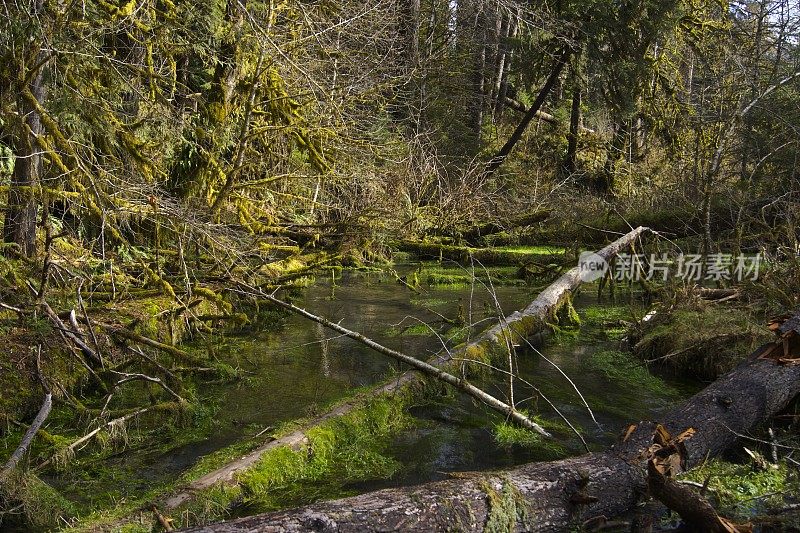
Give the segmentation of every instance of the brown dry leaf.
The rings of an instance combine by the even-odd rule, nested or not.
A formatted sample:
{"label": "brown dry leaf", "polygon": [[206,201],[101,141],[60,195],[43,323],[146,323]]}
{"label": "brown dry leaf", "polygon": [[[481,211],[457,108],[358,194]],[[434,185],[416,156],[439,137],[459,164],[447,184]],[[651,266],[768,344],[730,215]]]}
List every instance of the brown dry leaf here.
{"label": "brown dry leaf", "polygon": [[768,328],[769,330],[774,332],[775,331],[779,330],[780,326],[781,326],[781,322],[777,321],[773,321],[769,323]]}
{"label": "brown dry leaf", "polygon": [[637,425],[635,424],[630,424],[626,430],[623,437],[622,442],[627,442],[627,441],[630,437],[637,427]]}
{"label": "brown dry leaf", "polygon": [[671,436],[667,429],[661,424],[657,424],[654,436],[654,442],[662,446],[663,447],[668,445],[671,439]]}
{"label": "brown dry leaf", "polygon": [[689,439],[695,435],[696,431],[693,427],[689,427],[678,435],[675,439],[675,443],[681,443]]}

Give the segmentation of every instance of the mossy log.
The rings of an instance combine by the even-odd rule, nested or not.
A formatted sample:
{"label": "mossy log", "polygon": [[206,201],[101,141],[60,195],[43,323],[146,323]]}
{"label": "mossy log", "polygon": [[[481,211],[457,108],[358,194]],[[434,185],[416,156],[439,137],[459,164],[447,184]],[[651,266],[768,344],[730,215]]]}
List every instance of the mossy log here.
{"label": "mossy log", "polygon": [[[195,532],[222,533],[245,531],[445,531],[455,529],[463,531],[487,531],[500,522],[503,531],[563,531],[578,528],[587,521],[617,517],[633,510],[647,493],[647,450],[653,443],[656,423],[640,422],[619,442],[606,451],[553,462],[534,463],[503,472],[460,474],[454,479],[414,486],[376,491],[353,497],[191,529]],[[734,370],[665,415],[660,421],[669,431],[676,433],[691,427],[697,431],[685,444],[687,468],[720,453],[737,442],[738,435],[749,433],[782,409],[800,392],[800,365],[781,365],[771,360],[751,358]]]}
{"label": "mossy log", "polygon": [[[507,340],[514,340],[518,337],[528,338],[540,332],[550,323],[560,307],[581,283],[579,268],[575,267],[562,276],[540,294],[525,310],[514,312],[475,340],[450,351],[445,351],[430,361],[431,365],[442,368],[453,361],[461,358],[487,361],[493,351],[501,350],[507,353]],[[280,446],[299,447],[305,439],[307,430],[324,422],[346,414],[363,404],[364,398],[396,392],[421,378],[418,373],[406,372],[387,383],[379,386],[363,396],[355,398],[314,419],[307,425],[267,443],[244,456],[195,480],[163,502],[166,509],[174,509],[192,499],[194,493],[211,488],[219,484],[234,483],[236,473],[254,466],[265,453]],[[596,253],[607,260],[632,244],[647,228],[639,227]]]}
{"label": "mossy log", "polygon": [[543,221],[550,217],[550,212],[546,210],[535,211],[511,220],[504,224],[493,222],[474,226],[468,230],[462,233],[462,238],[467,242],[471,244],[476,244],[480,242],[483,237],[496,234],[507,230],[532,225]]}
{"label": "mossy log", "polygon": [[536,258],[538,262],[547,261],[561,264],[564,260],[564,254],[528,254],[515,251],[490,248],[476,248],[464,246],[449,245],[423,241],[403,241],[397,244],[399,251],[410,253],[422,259],[448,260],[469,266],[474,261],[484,266],[505,265],[517,266],[525,264]]}

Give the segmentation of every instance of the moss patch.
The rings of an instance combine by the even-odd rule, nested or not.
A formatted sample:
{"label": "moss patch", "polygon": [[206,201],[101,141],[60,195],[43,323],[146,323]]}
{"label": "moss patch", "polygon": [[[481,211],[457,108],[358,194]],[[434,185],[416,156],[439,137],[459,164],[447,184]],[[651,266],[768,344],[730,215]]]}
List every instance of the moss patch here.
{"label": "moss patch", "polygon": [[680,373],[708,379],[713,379],[731,369],[761,343],[771,340],[772,335],[760,324],[761,320],[742,310],[719,304],[700,304],[693,306],[683,306],[671,312],[657,312],[654,318],[644,324],[634,348],[635,353],[641,360],[657,363]]}
{"label": "moss patch", "polygon": [[391,438],[411,424],[411,417],[405,413],[405,402],[398,398],[376,398],[345,415],[326,422],[309,430],[304,444],[297,449],[279,447],[265,454],[254,467],[240,476],[239,480],[247,504],[259,512],[312,502],[321,498],[341,496],[347,493],[345,485],[358,481],[389,478],[398,470],[400,465],[383,453],[390,443]]}
{"label": "moss patch", "polygon": [[702,483],[708,478],[709,493],[714,500],[720,512],[726,516],[746,519],[762,512],[767,509],[782,507],[786,502],[786,497],[798,494],[800,490],[800,482],[796,471],[787,467],[785,463],[773,468],[758,471],[748,464],[737,464],[715,459],[683,475],[684,479]]}
{"label": "moss patch", "polygon": [[518,519],[524,524],[529,514],[525,500],[511,483],[507,481],[503,481],[501,489],[497,490],[488,483],[484,484],[484,491],[488,494],[489,504],[489,512],[484,529],[484,533],[503,533],[515,531]]}

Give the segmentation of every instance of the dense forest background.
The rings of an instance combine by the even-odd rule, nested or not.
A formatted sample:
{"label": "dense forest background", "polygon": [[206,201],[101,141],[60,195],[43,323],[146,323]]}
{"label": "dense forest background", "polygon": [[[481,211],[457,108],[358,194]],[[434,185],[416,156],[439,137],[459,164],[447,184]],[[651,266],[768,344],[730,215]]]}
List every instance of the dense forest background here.
{"label": "dense forest background", "polygon": [[[396,250],[433,250],[440,259],[498,245],[554,245],[572,250],[595,249],[639,225],[651,227],[665,241],[697,254],[761,254],[763,267],[740,301],[758,302],[758,319],[795,308],[800,292],[800,2],[788,0],[551,0],[535,2],[508,0],[208,0],[3,0],[0,14],[0,327],[8,353],[0,357],[0,411],[7,422],[0,432],[9,456],[41,404],[42,390],[77,421],[63,436],[41,433],[34,448],[40,470],[68,461],[92,439],[150,410],[188,421],[196,385],[175,376],[190,367],[230,377],[238,372],[213,354],[213,364],[182,342],[212,331],[246,331],[279,319],[259,298],[264,292],[303,284],[323,266],[386,268],[411,291],[417,283],[390,270]],[[67,514],[41,480],[32,473],[3,488],[1,472],[0,500],[21,523],[47,528]],[[673,305],[688,294],[686,285],[644,288]],[[147,401],[117,391],[130,381],[149,386]],[[522,277],[542,275],[522,265]]]}
{"label": "dense forest background", "polygon": [[796,95],[798,7],[789,2],[551,2],[536,4],[483,1],[457,2],[253,2],[3,3],[2,167],[6,191],[4,238],[10,250],[31,258],[45,248],[35,232],[48,227],[86,242],[96,255],[160,243],[192,243],[213,253],[233,254],[264,236],[281,236],[291,224],[335,234],[348,254],[379,250],[390,234],[458,233],[484,218],[504,220],[546,204],[563,216],[593,220],[605,211],[620,210],[630,217],[652,210],[674,210],[675,222],[694,218],[707,234],[717,222],[736,229],[735,245],[769,231],[790,248],[796,246],[793,205],[797,162]]}

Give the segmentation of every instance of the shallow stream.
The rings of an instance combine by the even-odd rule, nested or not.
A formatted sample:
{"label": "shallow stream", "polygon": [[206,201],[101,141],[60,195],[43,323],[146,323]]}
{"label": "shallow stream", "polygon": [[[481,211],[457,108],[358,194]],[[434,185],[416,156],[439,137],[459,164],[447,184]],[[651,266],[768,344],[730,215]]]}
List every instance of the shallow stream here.
{"label": "shallow stream", "polygon": [[[215,406],[211,431],[201,439],[166,451],[132,452],[110,457],[105,467],[127,471],[125,482],[114,485],[119,498],[132,497],[154,484],[169,483],[209,453],[243,440],[265,441],[271,429],[284,422],[324,412],[325,406],[360,389],[383,381],[395,371],[397,364],[351,339],[340,336],[302,318],[292,315],[274,332],[220,338],[214,342],[219,359],[242,370],[243,378],[233,383],[205,384],[197,390],[202,402]],[[690,394],[694,387],[652,376],[621,351],[622,322],[643,314],[647,309],[635,298],[615,303],[597,301],[596,289],[589,286],[573,300],[584,325],[577,335],[563,333],[538,344],[539,353],[532,347],[519,347],[514,370],[540,390],[580,431],[591,449],[601,449],[614,441],[628,423],[658,416],[659,412]],[[383,273],[346,272],[319,279],[295,298],[294,303],[400,351],[427,359],[440,350],[443,342],[453,345],[465,337],[465,331],[446,321],[462,319],[475,324],[475,334],[495,322],[501,310],[504,316],[525,306],[536,296],[536,288],[500,284],[488,288],[481,283],[428,286],[422,273],[417,293]],[[496,414],[458,394],[448,394],[411,408],[415,423],[391,444],[388,454],[402,466],[393,478],[360,483],[347,490],[365,490],[384,486],[410,484],[446,477],[449,472],[498,468],[582,452],[585,448],[570,430],[556,430],[556,443],[532,446],[498,441],[494,427],[502,421]],[[518,406],[540,413],[546,420],[560,420],[542,398],[534,405],[523,400],[534,395],[530,387],[517,381],[513,390]],[[500,374],[480,380],[488,391],[507,401],[508,379]],[[571,378],[593,412],[596,423],[562,372]],[[97,487],[77,498],[91,506]],[[410,265],[398,274],[412,275],[418,267]]]}

